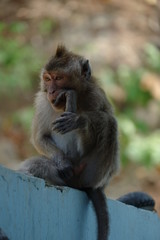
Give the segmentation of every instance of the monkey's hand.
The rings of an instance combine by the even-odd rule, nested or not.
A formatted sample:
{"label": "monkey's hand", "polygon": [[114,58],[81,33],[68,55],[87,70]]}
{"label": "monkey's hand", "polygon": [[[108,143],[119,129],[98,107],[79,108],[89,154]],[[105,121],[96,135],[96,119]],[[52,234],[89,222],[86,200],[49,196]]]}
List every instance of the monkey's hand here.
{"label": "monkey's hand", "polygon": [[85,127],[86,123],[86,121],[85,117],[77,115],[77,114],[70,112],[64,112],[61,116],[52,123],[53,125],[53,126],[52,130],[62,134],[64,134],[71,131],[76,129]]}
{"label": "monkey's hand", "polygon": [[66,91],[62,91],[64,90],[60,91],[57,97],[56,98],[55,102],[54,103],[55,108],[56,107],[63,104],[66,104]]}
{"label": "monkey's hand", "polygon": [[65,105],[65,111],[67,112],[71,112],[75,113],[77,109],[77,102],[76,104],[77,97],[76,92],[73,90],[62,90],[57,96],[55,101],[54,104],[55,107],[61,106]]}

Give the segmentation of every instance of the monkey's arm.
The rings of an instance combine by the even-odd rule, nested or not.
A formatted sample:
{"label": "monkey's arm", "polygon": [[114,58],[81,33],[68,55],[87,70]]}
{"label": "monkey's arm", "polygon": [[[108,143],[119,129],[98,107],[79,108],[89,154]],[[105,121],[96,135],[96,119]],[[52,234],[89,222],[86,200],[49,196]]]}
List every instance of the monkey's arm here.
{"label": "monkey's arm", "polygon": [[66,90],[66,105],[65,112],[69,112],[76,113],[77,111],[77,95],[76,91],[72,90],[68,90],[67,92]]}
{"label": "monkey's arm", "polygon": [[70,161],[66,161],[63,151],[58,148],[55,144],[51,135],[52,130],[51,129],[53,119],[56,118],[54,111],[43,93],[39,93],[36,98],[36,109],[35,116],[33,120],[32,131],[32,142],[38,152],[43,155],[54,161],[57,165],[58,167],[63,168],[64,166],[68,167]]}
{"label": "monkey's arm", "polygon": [[[98,105],[98,108],[93,106],[96,106],[95,102],[93,102],[93,105],[91,110],[78,112],[77,109],[77,95],[76,91],[72,90],[67,90],[65,94],[66,94],[66,108],[64,113],[58,118],[57,117],[55,121],[53,121],[53,127],[52,129],[62,134],[64,134],[73,130],[78,129],[79,129],[82,134],[85,135],[85,139],[87,139],[92,138],[92,141],[96,138],[98,133],[106,129],[108,130],[108,127],[112,127],[117,129],[117,126],[116,121],[113,115],[112,109],[108,101],[105,96],[104,92],[99,89],[99,96],[97,97]],[[95,97],[94,95],[90,94],[92,99],[91,100],[96,98]],[[99,107],[100,104],[103,110],[102,111]],[[58,100],[60,101],[61,97],[61,95]],[[103,128],[100,131],[99,128]],[[87,98],[86,100],[91,101]],[[85,98],[87,96],[84,96],[84,100]],[[91,139],[90,140],[91,143]]]}
{"label": "monkey's arm", "polygon": [[55,104],[58,105],[62,98],[65,96],[66,100],[65,112],[51,124],[53,124],[52,130],[54,131],[55,130],[60,133],[64,134],[68,132],[78,128],[80,125],[80,120],[78,123],[77,106],[77,95],[76,91],[72,90],[67,90],[65,91],[64,91],[57,97],[56,102]]}
{"label": "monkey's arm", "polygon": [[117,171],[119,167],[118,160],[118,138],[117,123],[113,115],[109,113],[102,111],[89,111],[79,115],[71,113],[64,113],[60,118],[56,120],[54,126],[62,135],[69,130],[71,131],[72,127],[78,131],[80,140],[82,144],[83,153],[77,167],[81,175],[80,186],[97,187],[102,187],[107,184],[112,175]]}
{"label": "monkey's arm", "polygon": [[47,127],[45,129],[44,123],[42,127],[42,124],[41,119],[37,120],[36,121],[37,116],[36,115],[33,122],[32,131],[32,142],[37,151],[41,154],[48,157],[48,158],[52,158],[56,155],[63,155],[63,152],[59,149],[56,146],[53,141],[51,137],[51,135]]}
{"label": "monkey's arm", "polygon": [[86,144],[90,145],[92,148],[95,144],[99,146],[99,150],[103,148],[103,150],[106,150],[105,147],[117,142],[117,134],[118,136],[117,124],[116,120],[112,114],[104,111],[89,111],[87,112],[83,112],[82,114],[78,114],[70,112],[65,112],[57,119],[53,122],[53,129],[62,134],[64,134],[73,130],[77,129],[82,137]]}

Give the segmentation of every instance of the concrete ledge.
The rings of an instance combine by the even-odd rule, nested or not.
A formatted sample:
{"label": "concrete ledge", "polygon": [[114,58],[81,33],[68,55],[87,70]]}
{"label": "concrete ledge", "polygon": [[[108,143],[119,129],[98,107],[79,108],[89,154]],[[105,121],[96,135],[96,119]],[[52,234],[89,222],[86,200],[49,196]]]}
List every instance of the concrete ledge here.
{"label": "concrete ledge", "polygon": [[[96,218],[92,206],[85,193],[65,187],[63,188],[46,186],[45,181],[37,178],[26,176],[0,166],[0,226],[11,240],[96,240]],[[160,240],[160,220],[157,215],[157,214],[132,207],[113,200],[108,200],[110,216],[110,240]]]}

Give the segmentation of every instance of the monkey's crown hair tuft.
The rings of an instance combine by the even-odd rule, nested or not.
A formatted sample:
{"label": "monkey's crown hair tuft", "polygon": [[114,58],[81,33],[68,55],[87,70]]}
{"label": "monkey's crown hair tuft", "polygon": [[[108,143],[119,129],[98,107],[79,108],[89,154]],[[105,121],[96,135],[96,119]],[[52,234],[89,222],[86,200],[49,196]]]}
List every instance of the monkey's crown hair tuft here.
{"label": "monkey's crown hair tuft", "polygon": [[63,45],[58,45],[57,48],[56,52],[55,57],[59,57],[58,58],[63,56],[67,51],[66,47]]}

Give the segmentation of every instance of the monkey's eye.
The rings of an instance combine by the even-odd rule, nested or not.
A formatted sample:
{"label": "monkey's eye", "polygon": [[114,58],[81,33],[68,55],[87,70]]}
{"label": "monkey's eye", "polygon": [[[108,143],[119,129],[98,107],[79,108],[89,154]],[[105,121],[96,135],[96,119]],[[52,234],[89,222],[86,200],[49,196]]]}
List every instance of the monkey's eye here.
{"label": "monkey's eye", "polygon": [[47,82],[51,80],[49,77],[46,77],[43,79]]}
{"label": "monkey's eye", "polygon": [[55,80],[59,81],[60,80],[64,77],[60,76],[56,76]]}

